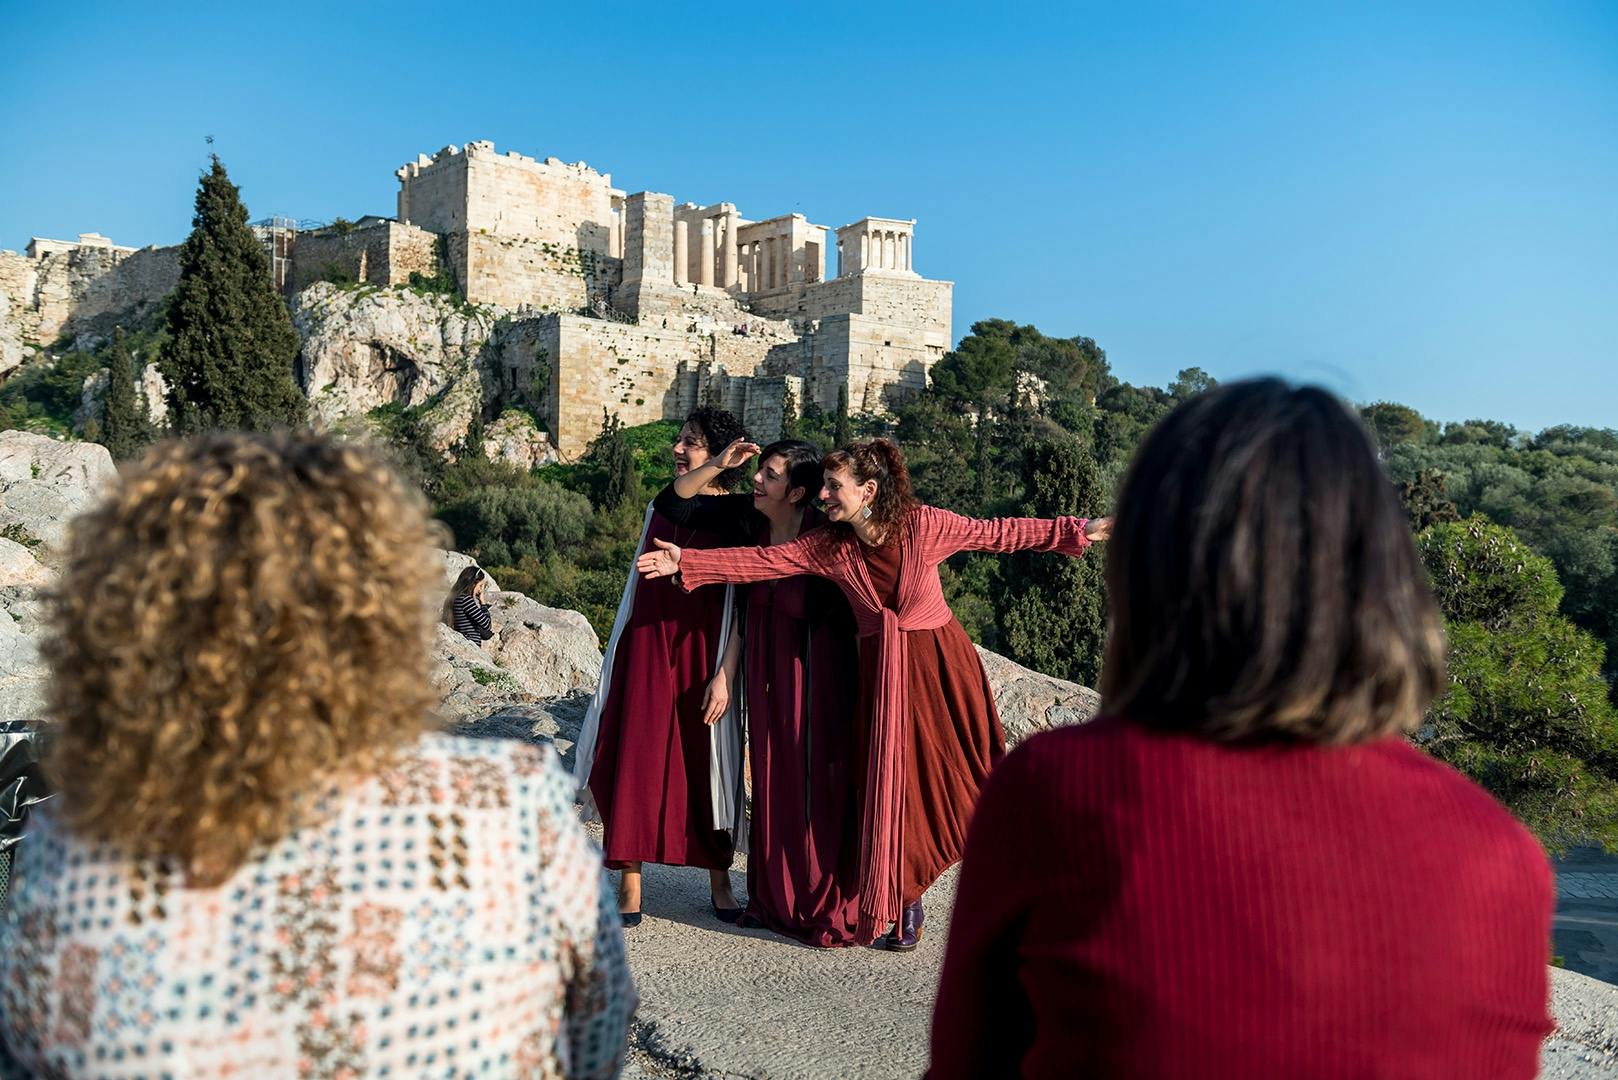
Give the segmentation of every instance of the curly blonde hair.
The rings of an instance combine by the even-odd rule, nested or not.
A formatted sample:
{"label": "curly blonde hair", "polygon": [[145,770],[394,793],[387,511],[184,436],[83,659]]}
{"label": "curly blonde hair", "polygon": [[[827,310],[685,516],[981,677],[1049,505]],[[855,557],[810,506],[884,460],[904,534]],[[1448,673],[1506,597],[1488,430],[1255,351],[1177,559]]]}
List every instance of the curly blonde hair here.
{"label": "curly blonde hair", "polygon": [[369,775],[434,721],[429,654],[434,532],[423,501],[373,451],[312,432],[276,435],[217,434],[158,447],[125,473],[116,491],[74,524],[66,572],[48,595],[54,627],[42,650],[53,673],[49,699],[55,730],[49,766],[69,824],[81,833],[112,842],[132,856],[172,860],[197,885],[219,884],[261,847],[297,828],[320,790],[346,776]]}

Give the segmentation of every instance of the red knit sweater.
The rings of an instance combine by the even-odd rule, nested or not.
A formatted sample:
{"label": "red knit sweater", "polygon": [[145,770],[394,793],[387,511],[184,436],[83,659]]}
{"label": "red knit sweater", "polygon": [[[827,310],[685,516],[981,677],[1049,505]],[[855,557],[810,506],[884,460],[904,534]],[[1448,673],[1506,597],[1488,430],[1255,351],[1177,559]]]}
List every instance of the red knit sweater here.
{"label": "red knit sweater", "polygon": [[1541,1040],[1549,1031],[1547,971],[1553,892],[1548,862],[1534,839],[1482,790],[1397,737],[1354,748],[1282,747],[1235,749],[1107,718],[1034,738],[1005,759],[990,776],[971,828],[932,1027],[930,1076],[1339,1077],[1533,1077]]}

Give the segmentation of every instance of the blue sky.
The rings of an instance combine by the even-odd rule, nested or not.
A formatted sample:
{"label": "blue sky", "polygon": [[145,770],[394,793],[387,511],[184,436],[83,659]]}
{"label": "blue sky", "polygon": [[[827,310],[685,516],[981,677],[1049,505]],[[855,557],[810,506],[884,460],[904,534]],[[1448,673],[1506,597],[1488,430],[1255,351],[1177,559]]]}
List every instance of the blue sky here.
{"label": "blue sky", "polygon": [[536,156],[588,161],[628,191],[655,189],[698,202],[729,200],[754,219],[796,210],[833,227],[869,214],[917,218],[916,269],[954,282],[957,338],[978,318],[1008,317],[1054,334],[1094,336],[1122,379],[1160,385],[1193,364],[1223,379],[1268,372],[1321,383],[1355,400],[1398,399],[1438,419],[1499,418],[1529,430],[1560,422],[1618,427],[1618,3],[1317,5],[780,5],[288,4],[252,11],[233,5],[47,4],[0,0],[0,248],[95,230],[132,245],[183,239],[209,133],[255,216],[345,217],[394,212],[394,169],[419,152],[480,138]]}

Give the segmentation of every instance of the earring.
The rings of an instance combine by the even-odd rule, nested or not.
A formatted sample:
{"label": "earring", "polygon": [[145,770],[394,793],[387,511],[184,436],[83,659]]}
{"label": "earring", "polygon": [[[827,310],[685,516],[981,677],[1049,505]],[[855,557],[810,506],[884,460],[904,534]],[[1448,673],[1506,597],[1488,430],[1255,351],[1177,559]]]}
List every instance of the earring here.
{"label": "earring", "polygon": [[869,520],[872,516],[872,511],[868,505],[861,508],[861,520]]}

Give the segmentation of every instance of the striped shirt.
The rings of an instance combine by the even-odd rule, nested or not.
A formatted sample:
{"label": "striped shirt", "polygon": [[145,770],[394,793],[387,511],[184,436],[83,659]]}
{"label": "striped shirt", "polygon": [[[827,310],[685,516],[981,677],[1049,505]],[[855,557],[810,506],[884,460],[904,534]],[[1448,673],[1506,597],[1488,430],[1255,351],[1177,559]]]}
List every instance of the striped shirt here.
{"label": "striped shirt", "polygon": [[494,636],[489,613],[490,605],[478,602],[470,593],[454,597],[452,603],[453,628],[473,642],[480,645],[484,641]]}

